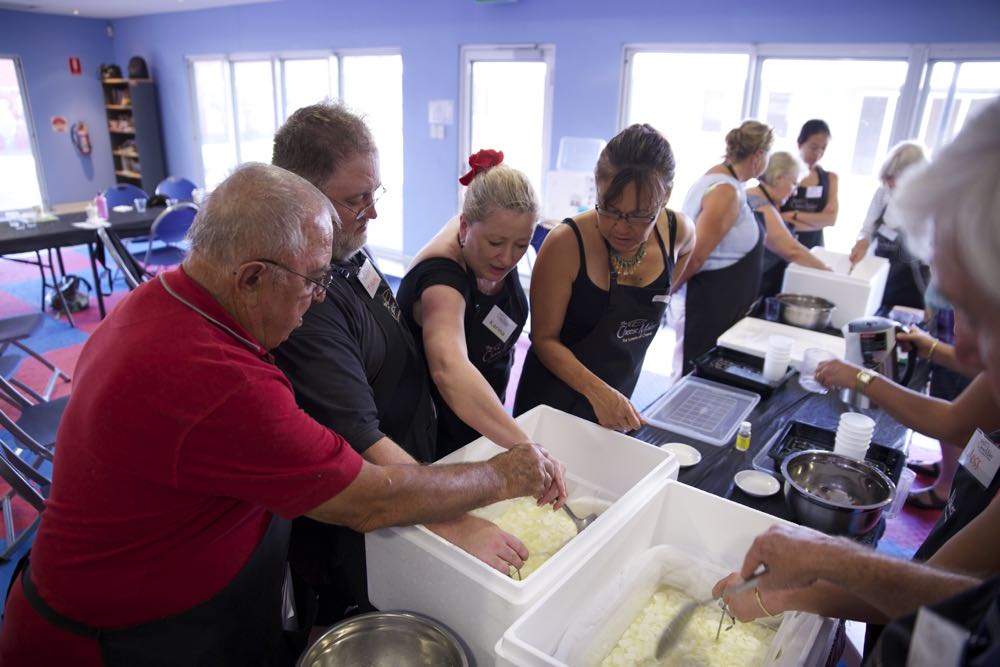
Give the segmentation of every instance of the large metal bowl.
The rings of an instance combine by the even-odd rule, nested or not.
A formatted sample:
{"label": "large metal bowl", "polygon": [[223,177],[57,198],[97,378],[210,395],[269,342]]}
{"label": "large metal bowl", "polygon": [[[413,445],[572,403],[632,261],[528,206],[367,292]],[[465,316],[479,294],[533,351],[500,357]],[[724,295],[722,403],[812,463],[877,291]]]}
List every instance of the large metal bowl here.
{"label": "large metal bowl", "polygon": [[361,665],[368,667],[468,667],[469,661],[465,648],[453,633],[437,621],[411,612],[374,612],[351,617],[335,625],[322,635],[298,661],[298,667],[355,667]]}
{"label": "large metal bowl", "polygon": [[854,536],[864,535],[877,525],[883,509],[891,503],[895,495],[895,486],[883,473],[865,462],[824,450],[808,450],[791,454],[782,461],[781,471],[785,479],[785,497],[794,517],[798,522],[830,534]]}
{"label": "large metal bowl", "polygon": [[779,294],[777,298],[779,302],[779,316],[782,322],[794,326],[815,330],[826,330],[830,325],[835,304],[826,299],[815,296],[795,294]]}

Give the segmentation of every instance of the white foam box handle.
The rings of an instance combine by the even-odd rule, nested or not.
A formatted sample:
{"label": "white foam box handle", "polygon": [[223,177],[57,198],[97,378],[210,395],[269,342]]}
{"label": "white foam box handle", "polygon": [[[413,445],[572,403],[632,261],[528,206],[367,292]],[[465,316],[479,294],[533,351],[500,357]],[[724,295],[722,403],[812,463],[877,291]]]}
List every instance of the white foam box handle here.
{"label": "white foam box handle", "polygon": [[[546,406],[538,406],[516,419],[532,440],[541,444],[566,466],[570,500],[582,496],[611,502],[598,519],[523,581],[514,580],[495,570],[422,526],[389,528],[366,534],[366,546],[369,598],[379,610],[408,610],[423,613],[444,623],[468,644],[478,665],[493,664],[493,648],[504,631],[528,606],[548,591],[558,587],[573,564],[586,560],[604,542],[611,531],[660,490],[666,481],[676,478],[679,467],[675,456],[659,448]],[[484,460],[503,450],[484,437],[439,460],[437,464]]]}
{"label": "white foam box handle", "polygon": [[[563,636],[581,612],[594,602],[595,593],[606,594],[602,587],[627,584],[624,571],[651,549],[665,544],[691,555],[696,560],[711,563],[725,571],[737,571],[754,538],[772,525],[792,523],[669,479],[659,493],[650,497],[619,525],[591,558],[576,563],[561,586],[542,597],[506,630],[496,645],[496,664],[508,667],[570,667],[555,657]],[[831,619],[793,611],[785,615],[769,652],[768,667],[825,664],[837,623]]]}
{"label": "white foam box handle", "polygon": [[839,329],[852,320],[874,314],[881,304],[889,269],[889,263],[887,259],[870,255],[865,257],[851,270],[849,254],[837,253],[822,247],[814,247],[811,252],[834,270],[831,272],[790,264],[785,271],[781,292],[817,296],[830,300],[837,306],[832,315],[832,326]]}

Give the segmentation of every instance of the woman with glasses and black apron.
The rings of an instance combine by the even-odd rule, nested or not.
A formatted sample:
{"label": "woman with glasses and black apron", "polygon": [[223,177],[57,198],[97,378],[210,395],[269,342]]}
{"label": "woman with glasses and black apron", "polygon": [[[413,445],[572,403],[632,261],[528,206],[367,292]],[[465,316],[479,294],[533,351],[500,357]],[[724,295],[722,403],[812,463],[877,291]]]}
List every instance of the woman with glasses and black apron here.
{"label": "woman with glasses and black apron", "polygon": [[692,224],[683,216],[664,208],[672,187],[675,161],[668,141],[649,125],[632,125],[611,140],[601,153],[594,173],[598,192],[598,207],[567,220],[549,234],[534,265],[530,294],[533,305],[532,343],[525,360],[515,402],[515,414],[520,414],[542,403],[614,429],[629,430],[641,426],[639,414],[629,399],[638,379],[646,352],[660,326],[670,295],[674,267],[692,244]]}
{"label": "woman with glasses and black apron", "polygon": [[726,135],[727,150],[724,162],[714,166],[692,186],[685,200],[683,211],[695,220],[696,244],[675,288],[686,284],[685,313],[683,329],[683,373],[690,372],[695,359],[715,346],[719,336],[750,312],[758,295],[763,267],[765,229],[759,215],[749,208],[744,187],[745,181],[763,174],[773,139],[771,127],[749,119]]}

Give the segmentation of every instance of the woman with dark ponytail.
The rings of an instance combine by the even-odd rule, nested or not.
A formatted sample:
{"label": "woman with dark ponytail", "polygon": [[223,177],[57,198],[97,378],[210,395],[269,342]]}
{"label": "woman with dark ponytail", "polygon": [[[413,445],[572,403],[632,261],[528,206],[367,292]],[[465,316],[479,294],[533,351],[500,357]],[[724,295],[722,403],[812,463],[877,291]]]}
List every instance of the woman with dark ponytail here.
{"label": "woman with dark ponytail", "polygon": [[803,124],[797,140],[800,156],[810,171],[802,180],[797,190],[782,207],[782,219],[793,228],[800,242],[808,248],[824,245],[823,229],[835,225],[838,211],[838,174],[824,170],[819,164],[825,152],[831,137],[830,128],[824,120],[814,119]]}

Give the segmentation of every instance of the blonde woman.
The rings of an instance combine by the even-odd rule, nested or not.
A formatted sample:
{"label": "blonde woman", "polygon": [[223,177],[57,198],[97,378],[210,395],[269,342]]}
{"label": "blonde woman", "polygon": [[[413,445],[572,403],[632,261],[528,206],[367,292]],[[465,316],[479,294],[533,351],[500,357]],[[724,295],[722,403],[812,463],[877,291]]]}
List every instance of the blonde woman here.
{"label": "blonde woman", "polygon": [[800,174],[805,170],[802,162],[790,153],[781,151],[771,154],[765,172],[759,177],[757,186],[747,190],[748,203],[753,210],[763,216],[766,231],[762,278],[759,293],[763,297],[774,296],[780,292],[785,269],[790,262],[822,270],[831,270],[828,266],[811,253],[807,247],[797,240],[795,234],[783,220],[779,211],[782,205],[797,190]]}
{"label": "blonde woman", "polygon": [[673,289],[687,285],[683,334],[683,370],[687,373],[696,358],[716,345],[717,338],[746,314],[757,297],[761,280],[765,233],[764,226],[747,202],[745,182],[764,173],[773,139],[771,127],[755,120],[747,120],[727,134],[725,158],[694,183],[687,194],[682,210],[695,221],[696,242],[684,269]]}

